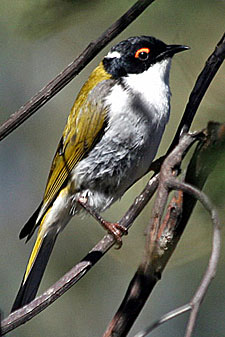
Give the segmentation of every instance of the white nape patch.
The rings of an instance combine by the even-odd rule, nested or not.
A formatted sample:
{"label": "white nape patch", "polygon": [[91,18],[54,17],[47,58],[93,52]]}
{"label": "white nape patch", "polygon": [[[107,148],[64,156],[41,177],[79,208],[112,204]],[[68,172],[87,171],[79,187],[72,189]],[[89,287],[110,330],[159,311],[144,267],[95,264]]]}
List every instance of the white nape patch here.
{"label": "white nape patch", "polygon": [[121,54],[117,51],[112,51],[114,52],[110,52],[104,57],[107,58],[120,58],[121,56]]}
{"label": "white nape patch", "polygon": [[126,77],[124,79],[126,86],[133,92],[139,94],[149,107],[154,109],[155,113],[159,116],[156,117],[166,117],[169,111],[169,103],[171,94],[169,86],[169,75],[171,63],[171,58],[168,58],[149,67],[149,69],[139,74],[130,74]]}

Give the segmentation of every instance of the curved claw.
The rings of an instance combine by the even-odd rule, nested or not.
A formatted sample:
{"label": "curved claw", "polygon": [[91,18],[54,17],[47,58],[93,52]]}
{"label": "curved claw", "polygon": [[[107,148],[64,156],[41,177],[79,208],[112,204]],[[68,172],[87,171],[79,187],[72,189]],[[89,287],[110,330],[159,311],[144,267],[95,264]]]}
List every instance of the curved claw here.
{"label": "curved claw", "polygon": [[113,223],[103,220],[102,225],[107,229],[110,234],[112,234],[116,241],[118,247],[115,248],[117,249],[121,248],[122,244],[122,236],[128,234],[128,229],[118,223]]}

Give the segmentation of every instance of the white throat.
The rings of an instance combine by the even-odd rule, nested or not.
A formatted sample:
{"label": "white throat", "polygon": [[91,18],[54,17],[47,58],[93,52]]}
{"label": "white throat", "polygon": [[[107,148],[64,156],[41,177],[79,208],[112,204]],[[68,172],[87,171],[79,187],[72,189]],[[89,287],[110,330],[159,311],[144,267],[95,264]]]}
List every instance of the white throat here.
{"label": "white throat", "polygon": [[130,74],[126,77],[124,77],[124,81],[127,88],[135,94],[139,94],[141,98],[150,109],[152,111],[155,118],[160,120],[165,118],[167,123],[169,118],[170,102],[170,98],[171,94],[169,86],[169,75],[171,63],[171,57],[153,65],[147,70],[142,73],[138,74]]}
{"label": "white throat", "polygon": [[151,134],[153,144],[158,144],[169,118],[170,110],[170,101],[169,74],[171,62],[171,59],[166,59],[152,66],[147,70],[139,74],[130,74],[122,79],[125,86],[119,83],[114,85],[105,102],[108,109],[108,128],[114,132],[120,132],[121,135],[125,134],[126,138],[128,133],[132,133],[136,127],[135,131],[141,138],[150,137]]}

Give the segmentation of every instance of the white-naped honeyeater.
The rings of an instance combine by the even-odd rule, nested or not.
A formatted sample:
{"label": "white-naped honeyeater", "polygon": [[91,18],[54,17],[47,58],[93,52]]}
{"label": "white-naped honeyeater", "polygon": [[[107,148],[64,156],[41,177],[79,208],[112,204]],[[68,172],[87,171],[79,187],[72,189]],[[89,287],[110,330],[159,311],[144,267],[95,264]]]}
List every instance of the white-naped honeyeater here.
{"label": "white-naped honeyeater", "polygon": [[[20,232],[20,240],[25,237],[29,240],[37,227],[39,227],[37,239],[32,252],[17,296],[12,309],[13,311],[27,304],[35,297],[57,236],[73,216],[80,213],[83,208],[81,204],[83,199],[90,208],[99,213],[106,209],[126,192],[128,188],[148,171],[155,156],[170,114],[170,97],[169,76],[172,56],[189,48],[183,45],[168,45],[153,37],[147,36],[136,36],[123,41],[114,46],[94,70],[78,95],[70,113],[66,126],[54,157],[42,202]],[[119,228],[114,224],[111,230],[119,242]]]}

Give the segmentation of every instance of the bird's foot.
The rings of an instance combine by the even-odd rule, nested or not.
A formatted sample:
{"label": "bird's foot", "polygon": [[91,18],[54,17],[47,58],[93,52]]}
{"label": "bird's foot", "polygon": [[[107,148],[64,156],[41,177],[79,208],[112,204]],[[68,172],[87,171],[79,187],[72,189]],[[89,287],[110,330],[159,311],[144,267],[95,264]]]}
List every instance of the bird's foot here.
{"label": "bird's foot", "polygon": [[114,239],[115,238],[117,245],[117,249],[121,248],[122,244],[122,236],[128,234],[128,229],[118,223],[114,223],[110,222],[107,221],[102,218],[101,219],[101,225],[107,230],[109,234],[113,235]]}
{"label": "bird's foot", "polygon": [[113,235],[113,236],[115,239],[118,247],[117,248],[117,249],[121,248],[122,244],[122,236],[128,234],[128,230],[123,226],[118,223],[115,223],[109,222],[103,219],[100,214],[96,212],[93,208],[88,205],[88,201],[87,198],[82,196],[78,200],[79,204],[91,215],[107,230],[109,234]]}

